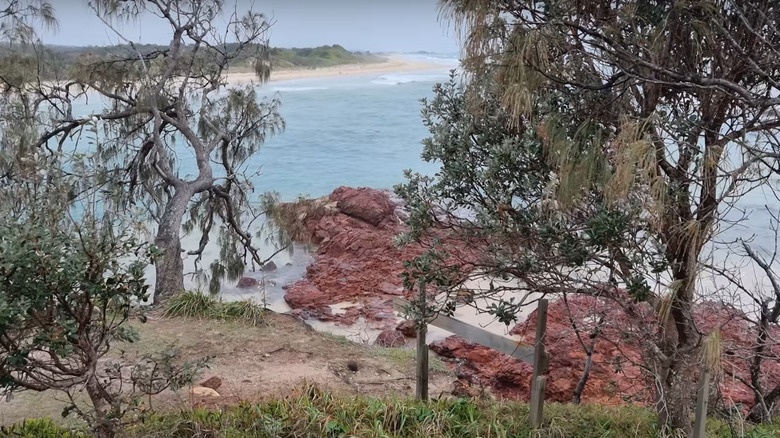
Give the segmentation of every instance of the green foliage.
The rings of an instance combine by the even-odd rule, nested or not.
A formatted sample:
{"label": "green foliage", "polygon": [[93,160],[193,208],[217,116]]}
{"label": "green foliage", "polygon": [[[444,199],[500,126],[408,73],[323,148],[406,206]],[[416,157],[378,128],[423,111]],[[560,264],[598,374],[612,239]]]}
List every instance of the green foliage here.
{"label": "green foliage", "polygon": [[[91,357],[105,355],[112,340],[132,340],[134,334],[123,327],[135,305],[147,298],[147,287],[144,276],[143,247],[130,236],[113,235],[113,224],[97,227],[80,224],[68,229],[65,221],[61,222],[62,229],[51,229],[36,223],[2,220],[0,224],[0,330],[5,334],[0,341],[0,388],[4,393],[25,388],[40,390],[51,388],[65,389],[85,382],[90,377],[87,371],[76,372],[91,361]],[[65,376],[79,376],[64,387],[61,378]],[[71,365],[61,368],[48,366],[59,361],[67,361]]]}
{"label": "green foliage", "polygon": [[20,424],[7,427],[0,427],[0,437],[31,438],[88,438],[91,436],[83,432],[68,429],[58,426],[50,419],[30,419]]}
{"label": "green foliage", "polygon": [[313,48],[275,48],[271,49],[271,60],[273,68],[278,69],[300,67],[308,67],[312,68],[333,66],[347,64],[380,62],[385,59],[368,53],[351,52],[339,45],[326,46],[326,45]]}
{"label": "green foliage", "polygon": [[[337,396],[309,384],[295,388],[286,398],[255,404],[246,403],[216,411],[200,409],[169,414],[153,414],[142,424],[130,427],[120,432],[119,436],[125,438],[210,437],[230,438],[356,437],[367,436],[409,438],[491,437],[590,438],[661,438],[654,415],[649,409],[635,406],[607,407],[592,404],[578,405],[550,403],[545,405],[545,422],[539,430],[532,430],[528,424],[529,408],[527,404],[515,402],[488,402],[464,399],[435,400],[429,403],[421,403],[410,399]],[[23,424],[0,429],[0,436],[31,438],[87,438],[87,435],[55,426],[50,420],[31,420]],[[742,425],[733,433],[725,421],[714,417],[707,424],[707,436],[714,438],[768,438],[780,435],[780,424]]]}
{"label": "green foliage", "polygon": [[[203,436],[255,438],[266,437],[362,437],[366,436],[410,438],[479,437],[510,437],[645,438],[660,437],[653,412],[643,407],[605,407],[597,405],[576,405],[549,403],[545,405],[545,422],[540,430],[533,430],[528,423],[529,411],[528,404],[512,402],[485,402],[462,399],[437,400],[427,404],[405,399],[337,396],[310,386],[296,388],[288,397],[259,404],[244,404],[220,411],[196,410],[170,415],[159,415],[149,419],[145,424],[127,430],[123,435],[129,438]],[[745,426],[745,437],[759,438],[780,432],[776,424],[755,427]],[[715,438],[735,438],[720,420],[712,420],[708,426],[708,436]]]}
{"label": "green foliage", "polygon": [[264,309],[252,300],[243,300],[232,302],[225,302],[215,296],[195,291],[188,291],[174,296],[165,303],[164,317],[179,317],[228,320],[244,322],[255,326],[262,322]]}

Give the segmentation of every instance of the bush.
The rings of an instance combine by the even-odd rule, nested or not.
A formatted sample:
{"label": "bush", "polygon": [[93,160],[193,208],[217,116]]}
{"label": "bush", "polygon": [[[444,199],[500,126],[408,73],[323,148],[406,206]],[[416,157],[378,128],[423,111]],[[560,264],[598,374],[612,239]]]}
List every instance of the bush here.
{"label": "bush", "polygon": [[224,302],[213,296],[199,292],[188,291],[175,296],[168,300],[165,305],[164,317],[182,317],[202,319],[212,319],[236,321],[248,323],[252,325],[259,325],[262,321],[264,309],[252,300],[244,300],[233,302]]}
{"label": "bush", "polygon": [[54,424],[50,419],[32,419],[8,428],[4,427],[0,427],[0,437],[37,438],[88,438],[88,435],[81,432],[67,429]]}

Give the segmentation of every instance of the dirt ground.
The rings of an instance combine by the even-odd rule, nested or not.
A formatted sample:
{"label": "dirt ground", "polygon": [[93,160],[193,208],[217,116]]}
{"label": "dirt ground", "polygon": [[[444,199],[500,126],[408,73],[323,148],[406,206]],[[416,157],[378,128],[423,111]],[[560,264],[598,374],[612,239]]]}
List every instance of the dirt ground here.
{"label": "dirt ground", "polygon": [[[202,372],[196,383],[212,377],[219,377],[223,383],[218,389],[219,397],[193,396],[189,387],[175,392],[169,391],[155,397],[151,402],[154,410],[185,409],[201,405],[214,406],[232,404],[242,401],[258,401],[287,395],[292,387],[308,381],[340,394],[356,394],[414,396],[414,349],[385,348],[356,344],[344,338],[317,332],[293,316],[268,313],[262,325],[255,327],[235,322],[153,317],[145,324],[134,324],[141,334],[141,341],[134,344],[116,344],[114,350],[124,349],[129,354],[158,352],[173,346],[185,360],[194,360],[210,356],[209,367]],[[74,419],[62,419],[61,412],[66,403],[64,395],[55,393],[27,393],[19,393],[11,401],[0,401],[0,424],[7,425],[32,417],[52,417],[55,421],[74,424]],[[430,395],[435,396],[448,394],[455,379],[442,361],[431,356]],[[350,361],[353,369],[357,364],[357,372],[348,367]]]}

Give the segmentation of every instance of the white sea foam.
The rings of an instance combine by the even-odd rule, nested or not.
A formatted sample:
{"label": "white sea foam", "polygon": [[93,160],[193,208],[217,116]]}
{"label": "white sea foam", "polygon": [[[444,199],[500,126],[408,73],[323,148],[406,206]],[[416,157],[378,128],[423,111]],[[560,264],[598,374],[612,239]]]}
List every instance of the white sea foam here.
{"label": "white sea foam", "polygon": [[326,90],[330,88],[321,86],[277,86],[272,89],[277,92],[304,92],[309,91]]}
{"label": "white sea foam", "polygon": [[390,74],[382,75],[371,81],[371,83],[381,85],[397,85],[406,83],[425,82],[435,82],[447,79],[447,75],[442,73],[426,74],[397,73],[399,74]]}

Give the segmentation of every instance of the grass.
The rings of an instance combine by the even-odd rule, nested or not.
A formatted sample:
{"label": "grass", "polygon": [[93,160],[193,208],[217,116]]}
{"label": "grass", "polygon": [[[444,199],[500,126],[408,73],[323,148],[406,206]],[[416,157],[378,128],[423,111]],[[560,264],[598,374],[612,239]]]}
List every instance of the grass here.
{"label": "grass", "polygon": [[[311,385],[296,387],[286,398],[258,404],[245,403],[220,410],[199,409],[164,415],[153,414],[142,423],[120,432],[119,438],[198,437],[202,438],[319,437],[334,438],[347,437],[464,438],[468,437],[609,438],[659,437],[655,416],[649,409],[635,406],[611,407],[593,405],[545,404],[545,422],[542,428],[533,431],[528,425],[529,409],[527,404],[512,402],[492,403],[462,399],[435,400],[426,404],[408,399],[336,396]],[[85,436],[65,430],[43,420],[0,431],[0,436],[18,436],[32,438],[66,437],[81,438]],[[744,432],[734,436],[721,420],[713,419],[708,425],[708,438],[758,438],[780,436],[780,423],[746,428]]]}
{"label": "grass", "polygon": [[211,319],[244,322],[253,325],[259,325],[263,319],[264,309],[252,300],[244,300],[232,302],[225,302],[215,297],[199,292],[188,291],[175,296],[166,302],[163,315],[168,318],[173,317],[183,317],[201,319]]}
{"label": "grass", "polygon": [[[392,363],[399,369],[411,369],[415,366],[416,356],[416,350],[412,349],[398,348],[392,348],[378,347],[374,349],[374,355],[384,358]],[[446,363],[435,355],[429,355],[429,371],[432,373],[440,373],[449,374],[451,372]]]}

